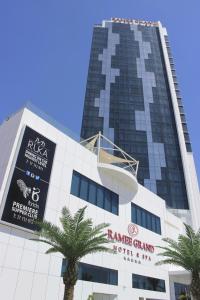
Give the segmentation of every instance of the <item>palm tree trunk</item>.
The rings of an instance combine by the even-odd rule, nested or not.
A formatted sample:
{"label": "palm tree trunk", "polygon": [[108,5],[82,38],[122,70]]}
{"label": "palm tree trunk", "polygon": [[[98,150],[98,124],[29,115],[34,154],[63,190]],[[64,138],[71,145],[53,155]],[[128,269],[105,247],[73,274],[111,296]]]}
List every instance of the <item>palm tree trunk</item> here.
{"label": "palm tree trunk", "polygon": [[200,300],[200,278],[198,272],[192,272],[192,280],[191,284],[190,289],[193,299],[194,300]]}
{"label": "palm tree trunk", "polygon": [[74,292],[74,286],[69,286],[65,285],[64,298],[64,300],[73,300]]}
{"label": "palm tree trunk", "polygon": [[63,276],[63,282],[65,286],[64,299],[65,300],[73,300],[74,291],[74,287],[76,283],[78,278],[77,269],[77,263],[73,260],[68,260],[67,268],[66,271]]}

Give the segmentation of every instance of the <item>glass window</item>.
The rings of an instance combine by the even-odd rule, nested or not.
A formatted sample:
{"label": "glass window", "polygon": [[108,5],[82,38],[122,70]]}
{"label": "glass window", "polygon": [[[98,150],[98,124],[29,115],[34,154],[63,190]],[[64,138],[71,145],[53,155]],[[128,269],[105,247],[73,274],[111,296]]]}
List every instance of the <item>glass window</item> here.
{"label": "glass window", "polygon": [[137,223],[137,213],[136,206],[133,206],[132,204],[132,221],[133,223]]}
{"label": "glass window", "polygon": [[138,225],[142,225],[142,221],[141,223],[142,220],[141,215],[141,210],[138,206],[137,208],[137,223]]}
{"label": "glass window", "polygon": [[150,230],[152,230],[152,228],[151,215],[149,214],[147,214],[147,227],[146,228]]}
{"label": "glass window", "polygon": [[97,274],[95,274],[96,276],[95,281],[101,283],[109,283],[109,271],[107,269],[101,268],[96,268],[95,273]]}
{"label": "glass window", "polygon": [[152,231],[156,232],[156,218],[153,214],[152,217]]}
{"label": "glass window", "polygon": [[80,191],[80,198],[86,200],[88,199],[88,179],[86,177],[82,177],[84,178],[81,178]]}
{"label": "glass window", "polygon": [[161,231],[160,220],[157,216],[156,219],[156,232],[160,234],[161,234]]}
{"label": "glass window", "polygon": [[105,209],[109,211],[111,211],[112,207],[112,201],[111,194],[109,190],[105,189],[104,193],[105,199],[104,197],[105,203]]}
{"label": "glass window", "polygon": [[97,190],[96,186],[96,183],[92,182],[90,182],[89,185],[89,190],[88,201],[93,204],[96,204],[96,188]]}
{"label": "glass window", "polygon": [[94,282],[107,284],[114,285],[118,285],[118,271],[116,270],[100,267],[83,263],[79,263],[79,276],[78,274],[79,280],[82,280]]}
{"label": "glass window", "polygon": [[103,208],[104,208],[104,191],[101,186],[98,186],[97,189],[97,206]]}
{"label": "glass window", "polygon": [[144,210],[141,210],[141,218],[142,220],[141,225],[146,228],[147,228],[147,224],[146,217],[147,215]]}
{"label": "glass window", "polygon": [[118,281],[118,272],[113,270],[109,272],[109,281],[111,285],[117,285]]}
{"label": "glass window", "polygon": [[119,195],[99,184],[98,184],[85,176],[75,171],[73,171],[72,181],[71,186],[71,194],[72,194],[86,201],[106,210],[114,214],[118,215],[119,205]]}
{"label": "glass window", "polygon": [[132,287],[137,288],[143,288],[139,286],[139,282],[136,276],[132,276]]}
{"label": "glass window", "polygon": [[144,209],[135,204],[132,203],[131,208],[131,220],[132,222],[141,226],[156,233],[161,234],[161,230],[160,219],[159,217]]}
{"label": "glass window", "polygon": [[178,283],[174,283],[175,294],[176,300],[179,300],[181,295],[184,296],[184,295],[186,296],[188,300],[191,300],[190,293],[190,289],[189,285]]}
{"label": "glass window", "polygon": [[65,270],[66,272],[67,264],[67,260],[65,259],[62,260],[61,273],[62,278],[63,277]]}
{"label": "glass window", "polygon": [[148,277],[136,274],[132,274],[132,286],[133,288],[149,290],[153,291],[164,292],[166,291],[165,286],[165,281],[161,279],[150,277]]}
{"label": "glass window", "polygon": [[116,193],[112,193],[112,213],[116,214],[117,216],[119,212],[119,197]]}
{"label": "glass window", "polygon": [[80,177],[78,173],[77,172],[73,172],[72,180],[71,189],[71,194],[75,195],[75,196],[79,197],[79,193],[80,181]]}

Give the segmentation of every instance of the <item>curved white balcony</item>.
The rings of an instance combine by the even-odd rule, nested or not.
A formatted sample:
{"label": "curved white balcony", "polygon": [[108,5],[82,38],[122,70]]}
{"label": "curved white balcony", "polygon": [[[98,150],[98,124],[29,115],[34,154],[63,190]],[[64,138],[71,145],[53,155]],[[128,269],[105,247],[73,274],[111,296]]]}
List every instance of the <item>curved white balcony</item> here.
{"label": "curved white balcony", "polygon": [[97,155],[97,163],[98,169],[101,175],[105,174],[113,177],[120,181],[120,182],[135,194],[138,189],[137,174],[139,162],[137,161],[124,151],[120,148],[114,144],[108,139],[100,133],[88,139],[81,142],[85,147]]}
{"label": "curved white balcony", "polygon": [[138,185],[137,178],[127,170],[115,165],[104,163],[98,162],[98,168],[100,171],[101,172],[113,177],[122,182],[123,186],[127,186],[127,188],[132,190],[135,194],[138,190]]}

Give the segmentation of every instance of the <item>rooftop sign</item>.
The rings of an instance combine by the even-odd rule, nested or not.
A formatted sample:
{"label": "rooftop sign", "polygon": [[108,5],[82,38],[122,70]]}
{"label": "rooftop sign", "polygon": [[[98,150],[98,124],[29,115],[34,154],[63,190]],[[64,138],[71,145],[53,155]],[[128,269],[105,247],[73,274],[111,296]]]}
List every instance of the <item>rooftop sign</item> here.
{"label": "rooftop sign", "polygon": [[117,23],[130,24],[141,25],[150,27],[157,26],[158,26],[158,22],[151,21],[137,20],[132,19],[118,18],[111,18],[111,21]]}

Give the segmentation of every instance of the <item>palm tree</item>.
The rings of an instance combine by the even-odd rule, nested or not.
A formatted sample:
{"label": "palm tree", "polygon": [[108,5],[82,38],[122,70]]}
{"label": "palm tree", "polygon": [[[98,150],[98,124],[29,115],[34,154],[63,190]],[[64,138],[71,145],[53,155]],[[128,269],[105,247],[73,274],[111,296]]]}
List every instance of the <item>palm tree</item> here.
{"label": "palm tree", "polygon": [[171,264],[179,266],[183,268],[191,273],[191,280],[190,291],[193,297],[193,300],[200,300],[200,228],[197,233],[193,230],[191,226],[185,224],[186,235],[180,234],[177,242],[169,238],[162,239],[168,244],[162,247],[161,246],[157,247],[165,251],[164,252],[157,254],[166,258],[160,261],[155,264],[157,265],[166,264]]}
{"label": "palm tree", "polygon": [[178,300],[187,300],[188,299],[185,293],[183,293],[179,295]]}
{"label": "palm tree", "polygon": [[77,281],[78,277],[78,264],[81,258],[88,254],[99,252],[108,252],[113,253],[113,251],[105,246],[107,244],[111,242],[106,238],[107,234],[102,232],[103,229],[110,225],[105,223],[94,226],[92,220],[85,218],[85,212],[86,206],[77,211],[73,217],[70,212],[68,208],[64,207],[61,214],[60,220],[62,229],[56,226],[51,223],[46,221],[38,222],[39,229],[36,234],[40,237],[37,239],[32,239],[36,241],[45,243],[51,246],[46,252],[46,254],[60,252],[64,257],[67,261],[67,267],[64,273],[63,278],[63,282],[65,286],[64,296],[64,300],[73,300],[74,291],[74,287]]}

